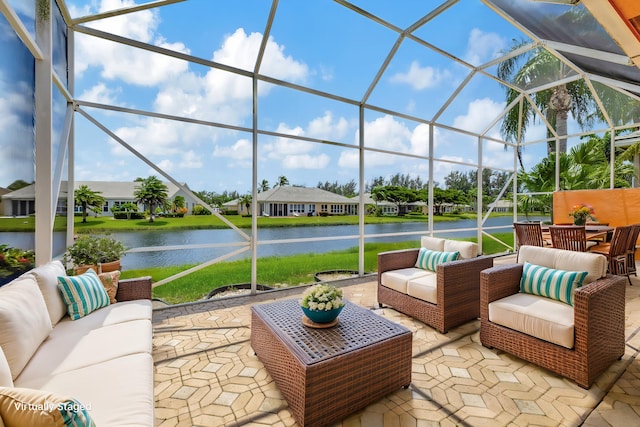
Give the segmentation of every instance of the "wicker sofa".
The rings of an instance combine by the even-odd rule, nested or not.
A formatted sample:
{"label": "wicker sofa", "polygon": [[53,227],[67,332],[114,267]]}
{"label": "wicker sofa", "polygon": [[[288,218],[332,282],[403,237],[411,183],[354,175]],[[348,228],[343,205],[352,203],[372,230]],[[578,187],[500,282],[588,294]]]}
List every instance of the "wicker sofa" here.
{"label": "wicker sofa", "polygon": [[[624,320],[625,316],[625,277],[606,275],[606,257],[596,254],[530,246],[521,246],[516,264],[496,266],[481,273],[480,314],[481,321],[480,336],[481,343],[486,347],[502,350],[575,381],[581,387],[588,388],[612,363],[621,358],[625,350]],[[521,280],[524,274],[530,278],[529,282],[525,279],[523,283],[536,283],[536,276],[528,272],[531,265],[557,270],[587,272],[583,285],[572,292],[573,306],[550,297],[532,294],[525,286],[521,292]]]}
{"label": "wicker sofa", "polygon": [[[151,277],[120,280],[117,287],[116,303],[111,303],[108,295],[102,303],[109,303],[73,321],[67,313],[69,309],[57,285],[59,276],[78,282],[84,280],[84,276],[67,277],[61,262],[55,261],[32,270],[0,288],[0,426],[22,425],[37,426],[60,425],[60,417],[73,416],[78,425],[83,425],[88,417],[99,426],[152,426],[154,422],[154,387],[153,383]],[[92,284],[103,286],[97,277]]]}
{"label": "wicker sofa", "polygon": [[415,266],[421,249],[419,248],[378,253],[378,275],[377,298],[379,306],[388,305],[398,311],[420,320],[442,333],[447,333],[449,329],[478,318],[479,314],[479,272],[493,266],[493,257],[477,256],[477,243],[460,241],[424,236],[421,239],[421,247],[431,251],[452,252],[459,252],[459,259],[437,265],[435,272]]}

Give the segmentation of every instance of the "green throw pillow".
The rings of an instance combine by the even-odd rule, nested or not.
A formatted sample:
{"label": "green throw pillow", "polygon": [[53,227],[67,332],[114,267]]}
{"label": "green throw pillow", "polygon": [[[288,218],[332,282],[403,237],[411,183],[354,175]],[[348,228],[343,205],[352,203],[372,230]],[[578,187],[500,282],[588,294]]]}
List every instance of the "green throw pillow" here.
{"label": "green throw pillow", "polygon": [[420,248],[418,256],[415,267],[432,271],[436,271],[437,265],[447,262],[457,260],[459,256],[459,252],[445,252],[435,251],[424,248]]}
{"label": "green throw pillow", "polygon": [[574,302],[574,290],[582,285],[588,273],[585,271],[573,271],[557,270],[524,262],[523,272],[520,284],[520,291],[526,293],[542,296],[557,300],[573,306]]}
{"label": "green throw pillow", "polygon": [[110,299],[108,294],[97,275],[93,270],[89,270],[83,274],[76,276],[58,276],[58,287],[67,306],[68,313],[72,320],[76,320],[98,309],[106,306],[110,304]]}

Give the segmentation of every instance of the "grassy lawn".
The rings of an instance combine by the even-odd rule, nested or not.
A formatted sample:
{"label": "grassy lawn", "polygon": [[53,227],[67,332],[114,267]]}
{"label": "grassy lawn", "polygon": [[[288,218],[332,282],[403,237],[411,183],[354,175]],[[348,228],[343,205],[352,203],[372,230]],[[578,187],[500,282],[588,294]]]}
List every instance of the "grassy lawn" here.
{"label": "grassy lawn", "polygon": [[[317,272],[337,269],[358,270],[358,252],[356,247],[350,249],[320,254],[316,253],[302,254],[284,257],[267,257],[258,259],[258,284],[274,287],[283,287],[314,283],[313,275]],[[153,296],[172,304],[194,301],[204,298],[213,289],[223,286],[250,282],[251,263],[250,259],[219,263],[203,269],[154,289]],[[377,252],[417,247],[416,240],[406,242],[365,244],[365,272],[377,272]],[[140,270],[123,271],[123,278],[151,275],[155,282],[180,272],[192,266],[173,266]],[[505,248],[492,239],[484,237],[483,242],[484,252],[488,254],[504,252]],[[509,244],[513,243],[513,233],[496,233],[495,236]]]}

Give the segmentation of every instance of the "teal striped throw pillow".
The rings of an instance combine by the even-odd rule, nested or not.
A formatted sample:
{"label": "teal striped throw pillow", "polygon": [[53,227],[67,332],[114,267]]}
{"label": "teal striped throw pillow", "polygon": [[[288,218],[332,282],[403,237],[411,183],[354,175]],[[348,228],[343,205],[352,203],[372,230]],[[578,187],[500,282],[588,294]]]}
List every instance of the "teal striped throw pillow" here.
{"label": "teal striped throw pillow", "polygon": [[109,297],[97,274],[91,269],[81,275],[77,276],[58,276],[58,287],[61,292],[66,305],[68,313],[72,320],[76,320],[86,315],[99,308],[109,305],[110,301]]}
{"label": "teal striped throw pillow", "polygon": [[418,256],[415,267],[432,271],[436,271],[437,265],[447,262],[457,260],[459,256],[459,252],[445,252],[435,251],[424,248],[420,248]]}
{"label": "teal striped throw pillow", "polygon": [[542,296],[560,301],[573,306],[574,304],[574,290],[582,285],[588,273],[585,271],[573,271],[557,270],[524,262],[523,272],[520,284],[520,292]]}

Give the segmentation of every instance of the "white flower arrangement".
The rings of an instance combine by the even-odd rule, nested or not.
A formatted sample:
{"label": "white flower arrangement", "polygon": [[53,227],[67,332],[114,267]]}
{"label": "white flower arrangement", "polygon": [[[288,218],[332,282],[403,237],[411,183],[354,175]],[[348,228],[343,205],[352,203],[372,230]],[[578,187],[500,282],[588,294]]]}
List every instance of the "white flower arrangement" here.
{"label": "white flower arrangement", "polygon": [[319,284],[306,290],[303,297],[300,301],[300,305],[305,308],[316,311],[327,311],[339,308],[344,306],[343,295],[342,290],[338,289],[334,286],[323,284]]}

